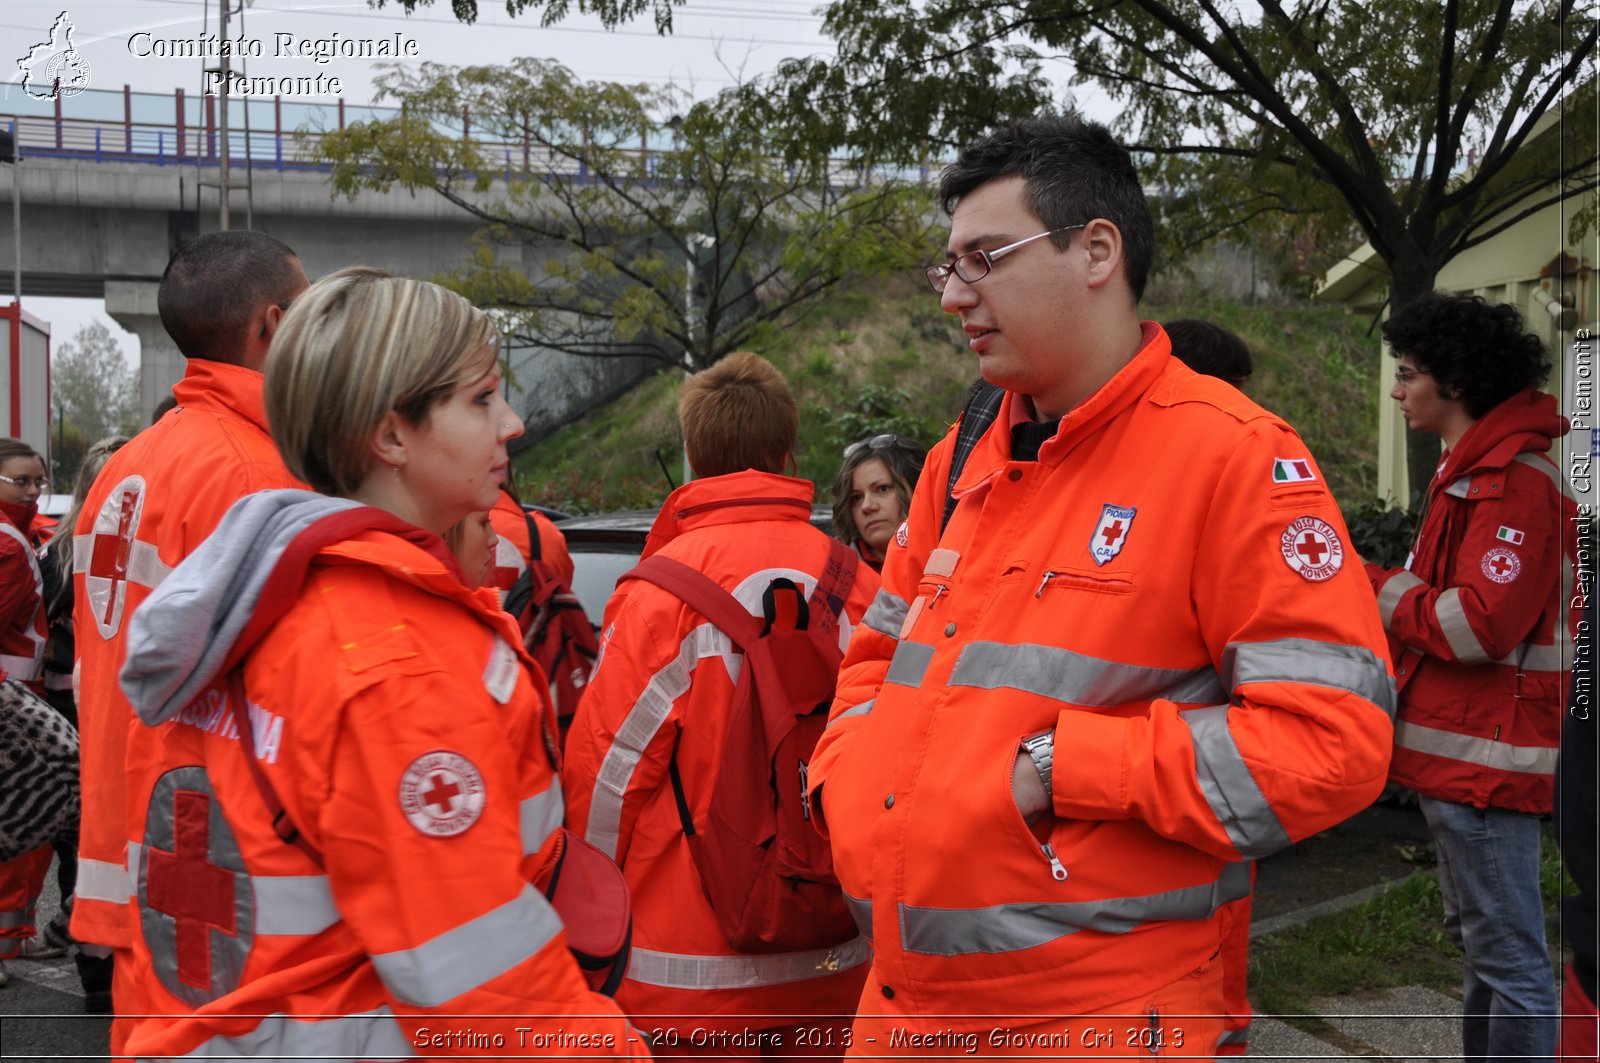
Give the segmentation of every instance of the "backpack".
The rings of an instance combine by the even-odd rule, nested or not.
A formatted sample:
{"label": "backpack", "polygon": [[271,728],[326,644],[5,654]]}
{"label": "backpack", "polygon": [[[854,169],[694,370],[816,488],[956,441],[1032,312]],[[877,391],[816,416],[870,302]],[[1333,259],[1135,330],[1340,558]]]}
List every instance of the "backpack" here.
{"label": "backpack", "polygon": [[830,845],[812,825],[807,765],[825,725],[843,655],[838,646],[838,617],[857,573],[858,554],[834,540],[828,562],[809,601],[791,579],[776,577],[763,594],[763,618],[753,617],[730,593],[696,569],[660,555],[648,557],[621,578],[652,582],[703,615],[744,652],[703,831],[695,826],[678,768],[676,744],[669,767],[678,812],[706,897],[730,946],[742,952],[794,951],[833,946],[851,939],[857,932],[833,871]]}
{"label": "backpack", "polygon": [[561,733],[565,735],[598,657],[598,644],[594,628],[575,594],[543,557],[538,529],[524,510],[530,545],[529,563],[503,597],[503,608],[516,618],[529,654],[537,661],[551,683]]}

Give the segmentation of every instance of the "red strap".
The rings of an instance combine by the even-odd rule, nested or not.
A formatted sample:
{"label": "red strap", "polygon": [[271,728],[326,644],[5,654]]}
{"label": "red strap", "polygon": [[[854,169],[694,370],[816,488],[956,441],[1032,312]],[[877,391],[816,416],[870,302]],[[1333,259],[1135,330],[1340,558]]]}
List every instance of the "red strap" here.
{"label": "red strap", "polygon": [[658,554],[643,560],[618,580],[641,579],[661,587],[704,616],[744,651],[761,637],[762,623],[750,614],[733,595],[704,574],[681,562]]}

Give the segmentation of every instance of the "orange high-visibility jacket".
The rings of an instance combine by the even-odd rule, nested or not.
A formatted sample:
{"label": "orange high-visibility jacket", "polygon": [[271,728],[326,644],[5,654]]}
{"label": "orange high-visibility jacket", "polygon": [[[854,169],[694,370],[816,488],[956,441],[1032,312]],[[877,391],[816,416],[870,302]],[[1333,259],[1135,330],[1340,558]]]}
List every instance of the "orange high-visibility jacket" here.
{"label": "orange high-visibility jacket", "polygon": [[[243,684],[257,760],[289,819],[320,852],[319,861],[275,835],[269,806],[250,772],[224,682],[191,701],[173,697],[158,714],[142,696],[128,745],[130,825],[140,919],[132,956],[152,1014],[138,1020],[127,1047],[136,1057],[381,1059],[459,1055],[645,1056],[647,1051],[614,1002],[590,990],[569,950],[562,920],[532,883],[557,856],[563,807],[551,711],[535,666],[519,649],[518,633],[489,590],[464,588],[441,543],[433,552],[389,532],[366,531],[318,551],[292,605],[245,657]],[[146,635],[136,633],[125,676],[144,670]],[[158,598],[147,606],[153,619],[170,605]],[[171,577],[212,558],[202,552]]]}
{"label": "orange high-visibility jacket", "polygon": [[84,788],[77,891],[71,930],[76,939],[125,949],[130,943],[129,899],[132,895],[126,859],[124,748],[132,711],[117,684],[128,620],[154,587],[209,535],[233,501],[255,490],[298,485],[285,468],[267,430],[260,373],[237,366],[190,358],[185,375],[173,389],[178,406],[112,456],[90,490],[74,533],[75,636],[80,669],[79,712],[82,777],[93,782]]}
{"label": "orange high-visibility jacket", "polygon": [[1405,568],[1370,572],[1396,661],[1399,707],[1391,780],[1440,800],[1540,814],[1551,812],[1564,697],[1577,618],[1577,505],[1563,475],[1546,453],[1568,427],[1551,395],[1528,390],[1489,410],[1449,451],[1429,488],[1429,501],[1413,554]]}
{"label": "orange high-visibility jacket", "polygon": [[563,535],[550,519],[536,511],[525,511],[507,492],[502,492],[499,500],[490,512],[491,523],[498,537],[492,585],[502,591],[509,589],[527,567],[531,545],[528,532],[528,520],[532,522],[539,536],[541,559],[549,563],[568,587],[573,583],[574,567]]}
{"label": "orange high-visibility jacket", "polygon": [[[742,657],[728,637],[666,590],[632,579],[621,584],[605,609],[600,660],[568,736],[566,777],[570,793],[569,824],[620,863],[634,893],[634,948],[629,974],[617,998],[634,1015],[678,1015],[683,1020],[666,1025],[736,1028],[781,1025],[785,1014],[849,1014],[865,975],[866,944],[859,937],[836,948],[787,953],[741,954],[728,944],[708,903],[681,824],[667,768],[676,743],[680,775],[696,822],[704,824],[720,759],[730,701]],[[644,557],[659,552],[708,575],[759,617],[764,593],[773,577],[788,576],[809,596],[829,557],[830,541],[809,523],[813,485],[784,476],[748,471],[693,481],[670,494],[647,540]],[[878,585],[874,572],[860,565],[840,619],[841,646],[872,600]]]}
{"label": "orange high-visibility jacket", "polygon": [[[1247,860],[1265,855],[1347,818],[1375,798],[1385,783],[1394,692],[1375,602],[1328,487],[1294,431],[1223,383],[1196,375],[1171,356],[1164,331],[1147,322],[1143,349],[1106,385],[1067,415],[1036,461],[1010,461],[1010,426],[1023,400],[1010,394],[958,478],[956,513],[940,539],[953,432],[932,451],[912,503],[903,548],[889,548],[882,589],[851,644],[831,717],[810,772],[843,887],[874,945],[874,980],[886,987],[860,1009],[903,1017],[910,1026],[993,1025],[994,1020],[940,1016],[1082,1014],[1176,981],[1218,951],[1217,907],[1248,890]],[[1011,778],[1021,739],[1053,732],[1053,818],[1032,833],[1012,799]]]}
{"label": "orange high-visibility jacket", "polygon": [[31,537],[36,517],[36,507],[0,502],[0,679],[7,675],[39,689],[48,624],[42,602],[43,584],[39,561]]}

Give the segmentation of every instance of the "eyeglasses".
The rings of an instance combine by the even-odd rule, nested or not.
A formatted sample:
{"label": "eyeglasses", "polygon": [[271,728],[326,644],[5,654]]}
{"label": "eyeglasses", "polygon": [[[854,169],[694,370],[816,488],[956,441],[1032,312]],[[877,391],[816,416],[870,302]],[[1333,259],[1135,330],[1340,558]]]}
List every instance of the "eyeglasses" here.
{"label": "eyeglasses", "polygon": [[845,447],[843,451],[843,458],[847,460],[864,449],[871,450],[879,450],[904,442],[897,435],[890,433],[884,433],[866,440],[854,442]]}
{"label": "eyeglasses", "polygon": [[1395,382],[1403,386],[1407,386],[1414,380],[1421,376],[1432,375],[1425,369],[1414,370],[1406,368],[1401,368],[1395,372],[1394,377]]}
{"label": "eyeglasses", "polygon": [[16,487],[25,489],[31,485],[37,487],[41,492],[48,489],[50,481],[44,477],[15,477],[0,475],[0,480],[11,484]]}
{"label": "eyeglasses", "polygon": [[925,272],[931,286],[936,293],[942,293],[946,288],[949,277],[953,274],[966,283],[974,283],[988,275],[997,260],[1014,250],[1034,241],[1062,232],[1085,227],[1086,223],[1054,229],[1031,236],[994,250],[975,250],[956,257],[947,264],[937,265],[928,268]]}

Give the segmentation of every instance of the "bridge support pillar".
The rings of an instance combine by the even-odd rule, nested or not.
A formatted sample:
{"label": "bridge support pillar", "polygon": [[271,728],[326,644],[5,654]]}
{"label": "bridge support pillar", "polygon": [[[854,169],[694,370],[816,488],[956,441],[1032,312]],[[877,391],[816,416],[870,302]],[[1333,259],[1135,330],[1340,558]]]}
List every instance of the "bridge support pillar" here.
{"label": "bridge support pillar", "polygon": [[105,287],[106,312],[121,325],[139,336],[141,347],[139,378],[139,411],[142,419],[147,423],[156,406],[171,395],[172,386],[182,377],[186,367],[186,361],[160,322],[157,309],[158,283],[150,282],[107,281]]}

